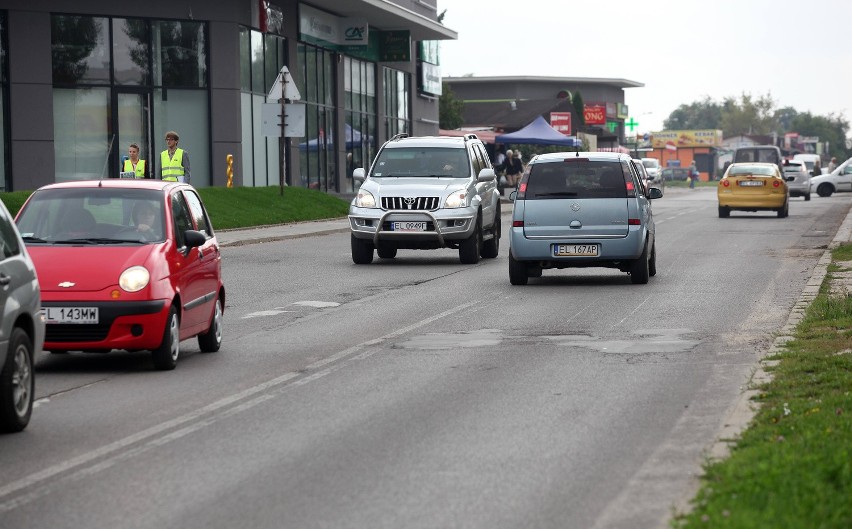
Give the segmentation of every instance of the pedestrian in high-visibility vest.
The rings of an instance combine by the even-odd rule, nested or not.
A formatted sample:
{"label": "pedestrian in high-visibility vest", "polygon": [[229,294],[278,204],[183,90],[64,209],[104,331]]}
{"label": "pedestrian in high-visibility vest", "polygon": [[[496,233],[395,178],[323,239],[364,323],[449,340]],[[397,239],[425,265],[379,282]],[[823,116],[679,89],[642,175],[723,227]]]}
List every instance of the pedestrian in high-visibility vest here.
{"label": "pedestrian in high-visibility vest", "polygon": [[179,140],[178,132],[172,131],[168,131],[165,136],[166,143],[168,148],[161,153],[160,174],[162,180],[169,181],[190,182],[190,164],[188,152],[177,147]]}
{"label": "pedestrian in high-visibility vest", "polygon": [[122,173],[134,173],[135,178],[148,178],[147,169],[147,165],[145,160],[139,158],[139,146],[135,143],[130,143],[128,150],[129,158],[123,162]]}

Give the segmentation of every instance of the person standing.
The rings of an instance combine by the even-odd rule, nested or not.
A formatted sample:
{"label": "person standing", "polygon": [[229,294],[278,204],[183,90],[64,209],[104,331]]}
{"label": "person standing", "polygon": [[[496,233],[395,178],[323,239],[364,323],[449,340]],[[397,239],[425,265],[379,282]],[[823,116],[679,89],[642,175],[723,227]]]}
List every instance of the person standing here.
{"label": "person standing", "polygon": [[145,160],[139,158],[140,149],[137,143],[131,143],[128,148],[129,158],[124,161],[121,171],[123,173],[133,173],[135,178],[148,178],[147,165]]}
{"label": "person standing", "polygon": [[814,176],[818,176],[822,174],[821,164],[819,158],[814,161],[812,172],[811,170],[811,175]]}
{"label": "person standing", "polygon": [[510,187],[517,187],[523,173],[523,168],[520,161],[514,155],[514,153],[511,149],[506,151],[505,173],[507,181],[507,185]]}
{"label": "person standing", "polygon": [[834,171],[837,167],[837,161],[836,157],[832,157],[830,160],[828,167],[828,172],[830,173]]}
{"label": "person standing", "polygon": [[162,151],[160,163],[160,173],[161,179],[165,181],[190,182],[190,164],[188,152],[182,149],[178,148],[179,136],[177,132],[173,131],[168,131],[165,136],[167,149]]}
{"label": "person standing", "polygon": [[696,180],[698,179],[700,174],[697,169],[695,160],[693,160],[690,165],[688,169],[690,180],[690,188],[694,190]]}

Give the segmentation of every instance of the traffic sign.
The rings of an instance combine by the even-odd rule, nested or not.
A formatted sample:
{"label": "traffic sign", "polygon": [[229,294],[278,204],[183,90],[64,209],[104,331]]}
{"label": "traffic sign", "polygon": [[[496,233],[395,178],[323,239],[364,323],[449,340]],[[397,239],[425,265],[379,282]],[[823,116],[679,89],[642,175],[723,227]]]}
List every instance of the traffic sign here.
{"label": "traffic sign", "polygon": [[295,83],[292,78],[287,66],[283,66],[275,80],[266,98],[273,101],[282,99],[282,84],[283,86],[283,98],[289,100],[300,100],[301,96]]}

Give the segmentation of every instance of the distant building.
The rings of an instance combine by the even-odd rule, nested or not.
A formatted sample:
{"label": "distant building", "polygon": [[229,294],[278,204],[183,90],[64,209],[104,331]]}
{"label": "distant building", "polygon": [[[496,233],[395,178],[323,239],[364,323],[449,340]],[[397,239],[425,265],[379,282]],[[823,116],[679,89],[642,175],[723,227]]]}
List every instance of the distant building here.
{"label": "distant building", "polygon": [[[447,77],[443,79],[457,99],[464,101],[464,127],[493,127],[504,132],[512,132],[527,125],[540,115],[551,122],[551,112],[570,113],[571,127],[567,134],[582,132],[596,135],[598,148],[615,148],[625,141],[625,121],[628,117],[628,109],[625,100],[624,89],[644,86],[644,84],[624,79],[586,78],[576,77],[502,76],[498,77]],[[580,93],[585,106],[586,125],[582,126],[571,102],[574,93]]]}

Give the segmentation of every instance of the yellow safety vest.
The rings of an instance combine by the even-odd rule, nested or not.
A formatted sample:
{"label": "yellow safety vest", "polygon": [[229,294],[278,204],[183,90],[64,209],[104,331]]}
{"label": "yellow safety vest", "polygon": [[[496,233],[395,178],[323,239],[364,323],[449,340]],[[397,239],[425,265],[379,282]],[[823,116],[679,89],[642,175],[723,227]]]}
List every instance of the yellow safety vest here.
{"label": "yellow safety vest", "polygon": [[180,176],[184,176],[185,172],[182,163],[183,149],[177,148],[173,156],[170,159],[168,150],[162,151],[161,156],[162,180],[167,181],[178,181]]}
{"label": "yellow safety vest", "polygon": [[145,178],[145,160],[138,160],[135,168],[133,167],[130,159],[126,159],[124,163],[123,172],[128,172],[132,171],[135,172],[135,178]]}

